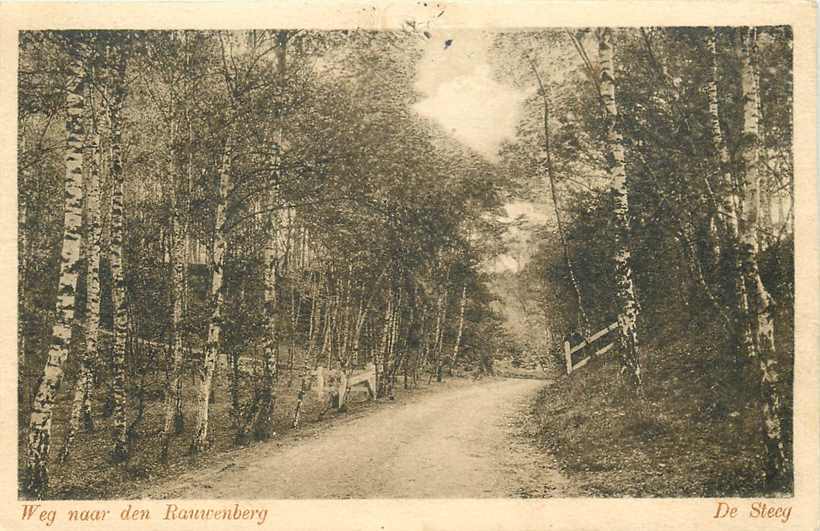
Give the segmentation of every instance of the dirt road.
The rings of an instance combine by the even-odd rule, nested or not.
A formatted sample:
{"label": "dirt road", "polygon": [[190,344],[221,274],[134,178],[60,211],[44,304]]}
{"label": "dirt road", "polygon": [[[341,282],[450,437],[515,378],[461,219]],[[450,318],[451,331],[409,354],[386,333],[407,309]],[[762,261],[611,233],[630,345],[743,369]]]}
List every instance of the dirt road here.
{"label": "dirt road", "polygon": [[568,484],[556,470],[552,460],[523,436],[530,402],[543,381],[523,379],[498,379],[485,382],[444,384],[452,387],[414,397],[403,403],[389,404],[365,415],[346,420],[304,437],[261,445],[211,465],[207,469],[187,474],[146,495],[151,497],[200,498],[447,498],[569,495]]}

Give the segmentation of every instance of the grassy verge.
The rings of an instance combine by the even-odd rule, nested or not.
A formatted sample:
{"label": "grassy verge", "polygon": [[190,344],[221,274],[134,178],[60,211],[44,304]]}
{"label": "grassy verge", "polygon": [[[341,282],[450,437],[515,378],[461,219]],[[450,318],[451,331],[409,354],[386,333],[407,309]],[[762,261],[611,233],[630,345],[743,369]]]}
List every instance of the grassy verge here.
{"label": "grassy verge", "polygon": [[[593,361],[570,377],[562,376],[538,395],[532,408],[540,429],[535,437],[555,455],[561,469],[585,495],[607,497],[701,497],[783,495],[767,491],[764,474],[765,452],[753,372],[749,366],[738,366],[709,343],[709,338],[694,331],[685,340],[648,345],[643,349],[645,398],[638,401],[626,387],[619,373],[619,363],[610,355]],[[783,368],[784,392],[788,398],[788,417],[791,417],[791,364]],[[785,430],[789,449],[791,445],[791,427],[788,421]]]}

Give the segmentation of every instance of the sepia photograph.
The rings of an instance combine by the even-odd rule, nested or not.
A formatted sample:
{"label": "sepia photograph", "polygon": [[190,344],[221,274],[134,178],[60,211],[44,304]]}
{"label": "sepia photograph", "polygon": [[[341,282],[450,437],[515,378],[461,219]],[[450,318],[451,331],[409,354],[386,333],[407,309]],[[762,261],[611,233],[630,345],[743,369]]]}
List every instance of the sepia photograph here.
{"label": "sepia photograph", "polygon": [[[46,521],[33,500],[165,501],[150,519],[224,526],[234,520],[271,526],[274,515],[253,500],[381,500],[714,498],[705,517],[730,520],[739,498],[759,500],[742,506],[743,518],[788,525],[795,491],[796,262],[795,41],[793,25],[711,25],[447,27],[445,4],[424,4],[424,16],[408,17],[393,27],[219,29],[124,29],[119,26],[18,30],[16,36],[16,296],[16,500],[24,521]],[[91,511],[57,516],[63,520],[96,521]],[[122,519],[149,518],[131,503]]]}

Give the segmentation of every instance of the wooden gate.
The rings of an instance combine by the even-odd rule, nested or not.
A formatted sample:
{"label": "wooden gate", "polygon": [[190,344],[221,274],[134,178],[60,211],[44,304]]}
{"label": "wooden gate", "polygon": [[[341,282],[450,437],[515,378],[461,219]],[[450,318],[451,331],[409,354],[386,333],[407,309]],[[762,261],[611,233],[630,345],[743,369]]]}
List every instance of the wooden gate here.
{"label": "wooden gate", "polygon": [[591,354],[583,358],[577,362],[573,362],[573,355],[592,345],[618,328],[618,322],[616,321],[591,336],[573,347],[568,340],[563,343],[566,367],[567,375],[587,364],[592,357],[603,354],[611,350],[616,343],[612,340]]}

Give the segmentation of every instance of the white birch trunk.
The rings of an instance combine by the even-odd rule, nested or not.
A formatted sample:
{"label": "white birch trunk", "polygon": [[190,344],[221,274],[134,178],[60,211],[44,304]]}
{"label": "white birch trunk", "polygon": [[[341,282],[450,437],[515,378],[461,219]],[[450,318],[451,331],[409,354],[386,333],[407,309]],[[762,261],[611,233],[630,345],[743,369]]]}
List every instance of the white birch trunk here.
{"label": "white birch trunk", "polygon": [[110,168],[112,184],[111,232],[110,256],[112,276],[112,299],[114,318],[114,342],[112,360],[113,437],[112,461],[117,462],[125,461],[128,454],[127,424],[126,365],[125,350],[128,331],[123,255],[125,217],[124,190],[125,184],[122,163],[122,123],[121,114],[126,94],[125,81],[126,62],[125,51],[118,47],[114,51],[115,55],[108,109],[111,132],[111,153]]}
{"label": "white birch trunk", "polygon": [[602,28],[598,39],[601,67],[601,95],[608,115],[607,138],[610,150],[609,157],[609,172],[612,178],[611,189],[613,193],[617,251],[615,257],[616,281],[616,290],[620,308],[618,319],[620,332],[621,354],[621,361],[634,386],[640,388],[642,380],[637,331],[637,321],[639,312],[633,278],[629,245],[630,227],[627,178],[623,140],[617,124],[617,114],[613,35],[611,28]]}
{"label": "white birch trunk", "polygon": [[[74,440],[82,425],[88,431],[93,431],[93,422],[90,409],[90,398],[93,384],[92,373],[92,365],[98,356],[97,350],[100,316],[100,280],[99,276],[101,244],[99,162],[99,149],[100,139],[94,124],[94,119],[92,115],[87,121],[89,128],[87,152],[88,156],[87,189],[87,222],[89,226],[86,232],[89,241],[86,246],[88,263],[86,277],[87,294],[86,301],[86,348],[81,358],[77,379],[75,383],[70,417],[59,458],[61,464],[69,458]],[[86,115],[90,109],[90,105],[86,105]]]}
{"label": "white birch trunk", "polygon": [[[374,360],[377,370],[377,395],[380,397],[384,396],[387,388],[387,378],[389,359],[388,355],[389,341],[389,337],[391,329],[391,320],[393,313],[393,291],[390,285],[387,290],[386,302],[383,333],[378,351],[377,351],[381,358],[380,360]],[[381,364],[381,370],[378,369]]]}
{"label": "white birch trunk", "polygon": [[300,420],[302,406],[309,387],[310,379],[311,361],[315,343],[315,330],[318,329],[319,312],[320,306],[318,301],[320,293],[321,278],[317,278],[313,292],[308,339],[308,344],[304,354],[303,367],[299,391],[297,397],[297,402],[294,411],[291,427],[294,428],[298,427]]}
{"label": "white birch trunk", "polygon": [[82,122],[84,101],[83,97],[84,69],[81,45],[69,42],[68,48],[70,59],[66,90],[66,121],[67,143],[65,154],[65,175],[64,180],[65,206],[56,320],[53,326],[49,349],[42,379],[33,402],[29,424],[26,462],[22,490],[26,497],[41,498],[46,494],[48,485],[48,460],[54,400],[63,376],[64,365],[69,352],[78,274],[77,267],[81,244],[82,194],[83,127]]}
{"label": "white birch trunk", "polygon": [[178,154],[175,148],[177,129],[176,121],[172,117],[170,139],[171,146],[169,167],[170,179],[173,186],[171,212],[171,247],[170,258],[172,274],[171,284],[172,300],[171,323],[172,340],[169,375],[164,404],[164,418],[161,449],[161,461],[167,461],[170,438],[173,433],[179,433],[183,425],[180,390],[181,376],[183,360],[183,334],[181,327],[186,295],[187,243],[187,231],[185,211],[187,200],[177,162]]}
{"label": "white birch trunk", "polygon": [[19,130],[18,159],[18,167],[20,167],[18,187],[18,300],[17,327],[18,394],[19,411],[18,416],[18,424],[22,425],[25,421],[22,416],[27,395],[28,379],[26,348],[26,330],[24,316],[27,307],[28,249],[27,221],[28,203],[27,197],[30,178],[28,166],[21,157],[27,152],[25,134],[21,123]]}
{"label": "white birch trunk", "polygon": [[[734,179],[729,168],[730,162],[729,151],[723,139],[720,123],[718,92],[718,69],[716,35],[715,29],[711,28],[707,41],[707,45],[710,51],[712,59],[712,74],[708,83],[708,93],[713,147],[717,154],[722,177],[722,185],[727,191],[722,202],[721,207],[725,214],[723,223],[730,245],[736,249],[739,241],[739,211],[741,199],[738,194]],[[739,255],[735,252],[735,266],[738,272],[735,281],[735,294],[738,310],[736,314],[735,331],[738,347],[745,352],[750,351],[752,338],[746,317],[748,310],[748,300],[745,287],[740,270]]]}
{"label": "white birch trunk", "polygon": [[[277,326],[277,244],[281,223],[277,212],[279,197],[279,187],[282,182],[281,157],[283,146],[282,99],[277,104],[277,129],[275,142],[272,148],[271,160],[273,168],[271,188],[266,195],[265,205],[267,210],[265,226],[266,242],[264,250],[264,264],[265,312],[266,324],[263,385],[263,399],[260,405],[254,428],[255,437],[259,440],[269,439],[273,433],[273,417],[276,398],[276,388],[278,365],[278,348],[279,340]],[[285,30],[277,34],[277,46],[275,52],[277,60],[277,74],[280,93],[284,95],[286,68],[286,46],[288,34]],[[291,251],[288,244],[285,259],[286,269]]]}
{"label": "white birch trunk", "polygon": [[[272,434],[273,413],[276,397],[276,387],[278,355],[278,332],[276,324],[277,308],[277,241],[279,220],[274,210],[278,196],[278,183],[281,177],[276,174],[273,189],[267,195],[266,208],[267,212],[265,227],[266,241],[264,249],[264,286],[266,331],[264,342],[264,365],[262,398],[254,428],[254,435],[259,440],[269,439]],[[278,156],[274,162],[278,165]]]}
{"label": "white birch trunk", "polygon": [[782,432],[783,401],[779,387],[779,372],[775,347],[772,299],[762,282],[758,267],[759,240],[758,236],[760,179],[759,166],[759,96],[755,74],[756,28],[743,29],[741,50],[742,70],[741,80],[744,109],[744,181],[743,210],[740,227],[739,259],[748,298],[748,320],[752,334],[752,351],[748,353],[756,361],[760,374],[762,408],[761,417],[767,452],[766,471],[767,483],[781,487],[788,474],[785,449]]}
{"label": "white birch trunk", "polygon": [[395,379],[396,372],[400,363],[400,353],[397,346],[399,340],[400,322],[402,299],[402,290],[400,286],[397,295],[397,299],[393,307],[391,318],[388,348],[386,359],[389,369],[387,381],[387,391],[389,396],[393,397],[393,386]]}
{"label": "white birch trunk", "polygon": [[192,452],[197,453],[208,448],[208,431],[210,396],[216,361],[219,354],[223,317],[223,283],[224,261],[226,249],[226,215],[227,199],[231,184],[233,148],[233,133],[229,130],[224,144],[219,173],[219,198],[216,209],[214,236],[211,270],[212,275],[210,296],[211,308],[206,346],[199,374],[197,406],[194,437],[192,443]]}
{"label": "white birch trunk", "polygon": [[466,295],[466,282],[462,288],[459,315],[459,321],[456,339],[454,346],[454,350],[449,369],[451,376],[455,368],[463,333],[464,319],[467,296]]}

